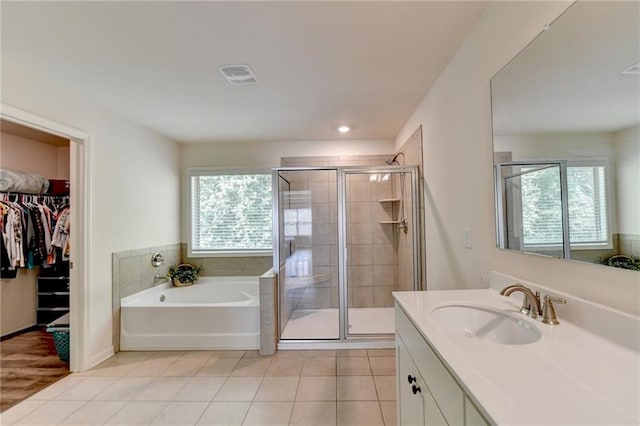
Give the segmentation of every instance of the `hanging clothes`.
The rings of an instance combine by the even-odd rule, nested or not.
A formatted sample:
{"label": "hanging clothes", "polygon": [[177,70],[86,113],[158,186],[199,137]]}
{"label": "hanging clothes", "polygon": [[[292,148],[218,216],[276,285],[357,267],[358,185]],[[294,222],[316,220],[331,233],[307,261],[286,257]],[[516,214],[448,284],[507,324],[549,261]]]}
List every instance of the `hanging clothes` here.
{"label": "hanging clothes", "polygon": [[69,232],[70,228],[69,196],[41,196],[5,193],[0,196],[0,212],[3,218],[0,222],[0,231],[2,238],[2,262],[0,269],[3,278],[15,275],[15,269],[24,267],[32,269],[37,266],[48,267],[69,260],[70,250]]}

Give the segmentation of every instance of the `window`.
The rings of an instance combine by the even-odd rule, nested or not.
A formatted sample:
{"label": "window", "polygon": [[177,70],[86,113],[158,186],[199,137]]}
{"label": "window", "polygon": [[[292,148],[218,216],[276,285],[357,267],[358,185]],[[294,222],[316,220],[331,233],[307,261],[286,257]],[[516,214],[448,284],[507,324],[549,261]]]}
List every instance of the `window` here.
{"label": "window", "polygon": [[237,254],[242,255],[261,254],[272,251],[272,198],[271,175],[266,173],[252,173],[208,170],[208,171],[190,171],[190,245],[189,250],[191,255]]}
{"label": "window", "polygon": [[[567,165],[567,173],[569,232],[571,248],[591,248],[610,245],[609,239],[607,209],[606,171],[604,162],[590,162],[592,163],[572,164]],[[557,168],[547,168],[536,172],[523,174],[521,184],[524,245],[529,247],[540,246],[562,246],[562,217],[559,174]]]}

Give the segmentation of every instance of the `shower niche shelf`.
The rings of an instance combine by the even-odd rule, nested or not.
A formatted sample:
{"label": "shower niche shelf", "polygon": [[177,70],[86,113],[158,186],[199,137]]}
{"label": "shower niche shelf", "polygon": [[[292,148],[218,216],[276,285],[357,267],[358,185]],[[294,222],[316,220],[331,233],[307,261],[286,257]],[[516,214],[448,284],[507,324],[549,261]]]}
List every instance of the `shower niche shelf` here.
{"label": "shower niche shelf", "polygon": [[379,221],[380,224],[399,224],[402,222],[398,220],[382,220],[384,221]]}
{"label": "shower niche shelf", "polygon": [[379,199],[378,202],[381,203],[395,202],[399,202],[400,200],[400,198],[387,198],[383,199]]}

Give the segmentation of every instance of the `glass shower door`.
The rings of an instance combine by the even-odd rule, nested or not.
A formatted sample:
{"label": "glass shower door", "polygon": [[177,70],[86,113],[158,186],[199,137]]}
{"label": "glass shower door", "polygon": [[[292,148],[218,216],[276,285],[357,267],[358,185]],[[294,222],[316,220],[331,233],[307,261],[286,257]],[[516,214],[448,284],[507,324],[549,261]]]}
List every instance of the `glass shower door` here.
{"label": "glass shower door", "polygon": [[416,269],[414,203],[414,174],[410,171],[402,171],[395,166],[363,171],[345,170],[345,192],[346,280],[346,335],[351,336],[379,335],[395,333],[392,291],[405,290],[414,290],[416,283]]}
{"label": "glass shower door", "polygon": [[569,246],[566,165],[563,161],[553,162],[542,162],[502,163],[496,165],[497,204],[498,220],[497,226],[499,247],[556,257],[570,257]]}
{"label": "glass shower door", "polygon": [[308,170],[278,170],[279,193],[278,206],[279,246],[280,335],[282,340],[306,340],[339,339],[339,303],[338,288],[339,274],[337,237],[338,233],[337,192],[337,169],[312,169]]}

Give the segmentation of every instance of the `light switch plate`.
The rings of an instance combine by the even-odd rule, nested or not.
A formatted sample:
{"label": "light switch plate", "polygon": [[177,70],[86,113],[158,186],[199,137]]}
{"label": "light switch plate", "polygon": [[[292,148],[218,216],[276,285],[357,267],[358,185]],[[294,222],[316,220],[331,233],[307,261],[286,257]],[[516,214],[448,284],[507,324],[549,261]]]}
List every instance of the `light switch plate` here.
{"label": "light switch plate", "polygon": [[465,228],[464,231],[464,247],[469,249],[472,248],[472,233],[471,228]]}

